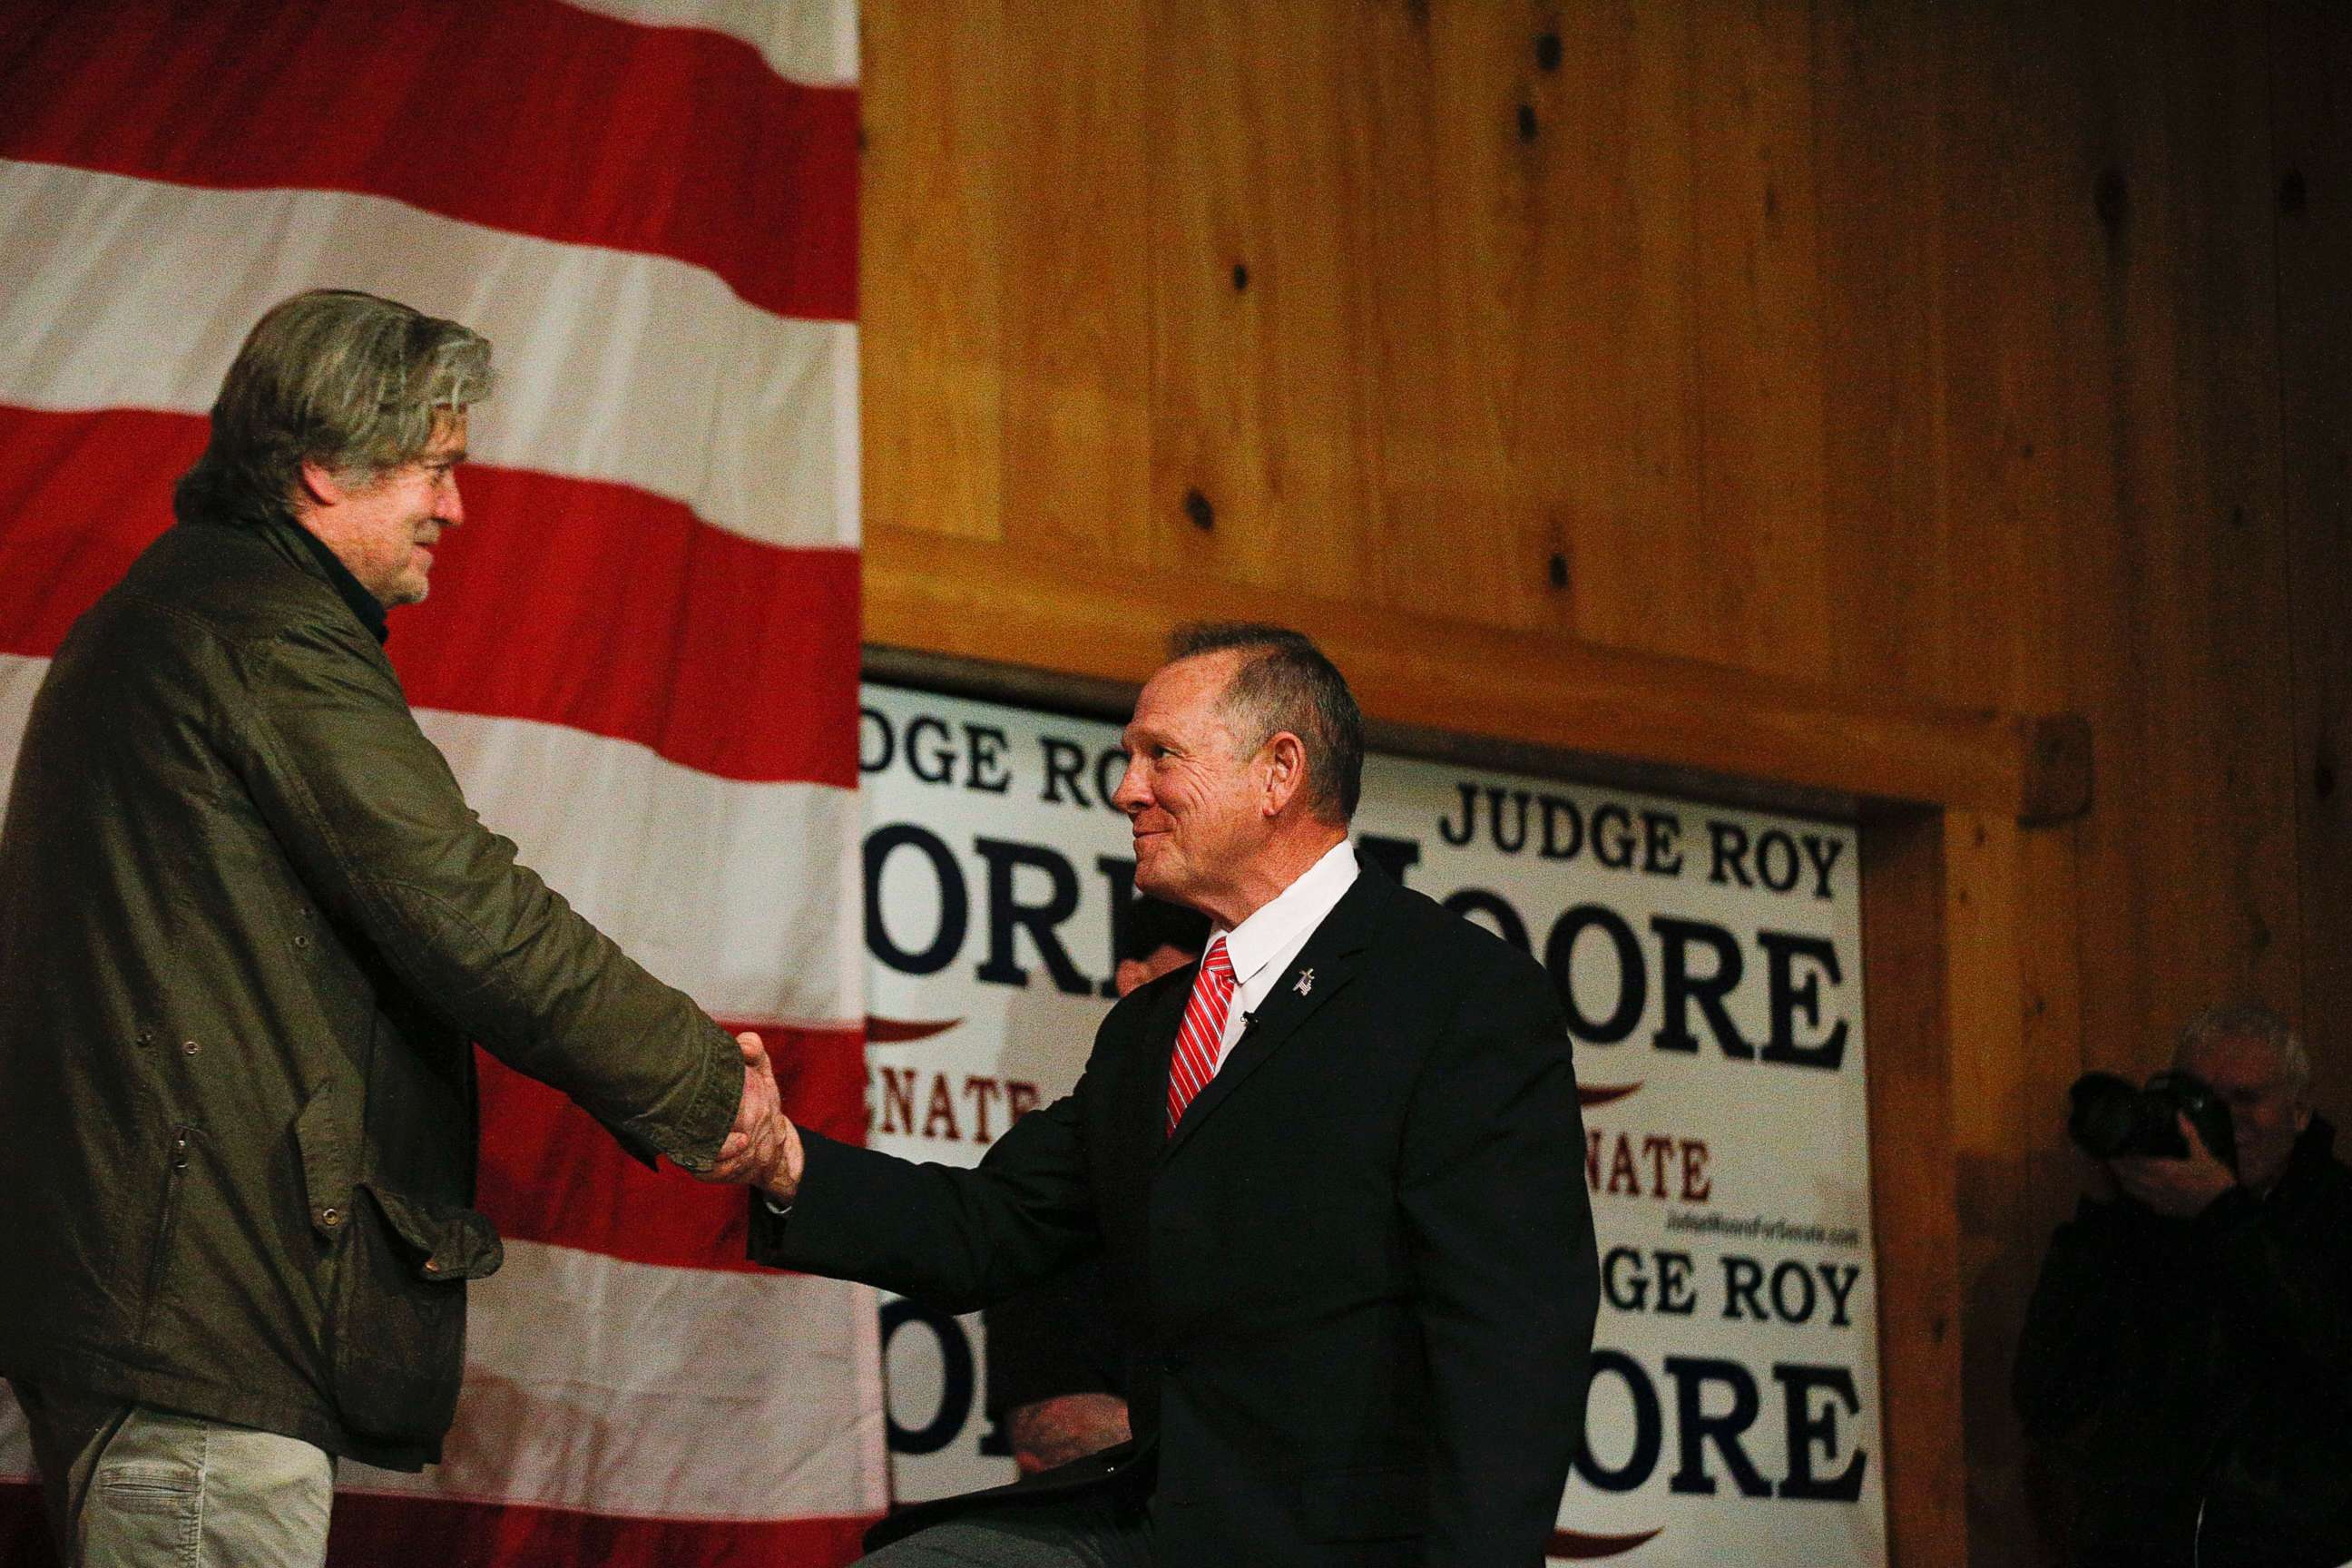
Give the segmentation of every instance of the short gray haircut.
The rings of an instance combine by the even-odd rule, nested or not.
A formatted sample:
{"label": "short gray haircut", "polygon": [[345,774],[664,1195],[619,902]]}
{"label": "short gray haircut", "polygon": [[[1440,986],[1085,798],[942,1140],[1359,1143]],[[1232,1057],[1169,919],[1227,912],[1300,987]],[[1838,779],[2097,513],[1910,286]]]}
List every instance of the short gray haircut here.
{"label": "short gray haircut", "polygon": [[2175,1067],[2186,1067],[2192,1057],[2206,1047],[2222,1039],[2251,1039],[2262,1042],[2277,1053],[2296,1100],[2307,1097],[2314,1074],[2305,1045],[2283,1016],[2264,1005],[2239,1003],[2207,1008],[2189,1020],[2180,1030],[2176,1041]]}
{"label": "short gray haircut", "polygon": [[1229,651],[1241,653],[1243,659],[1222,695],[1220,707],[1245,750],[1253,753],[1276,733],[1287,731],[1300,739],[1307,764],[1305,802],[1316,816],[1341,826],[1349,823],[1360,801],[1364,746],[1360,711],[1342,675],[1311,639],[1292,629],[1263,623],[1193,623],[1180,627],[1170,637],[1171,661]]}
{"label": "short gray haircut", "polygon": [[210,445],[174,489],[174,510],[180,517],[205,516],[252,522],[287,513],[296,499],[302,463],[314,460],[342,479],[363,485],[425,452],[440,422],[490,395],[494,384],[489,341],[458,322],[430,317],[404,304],[355,290],[317,289],[273,306],[253,328],[229,370],[212,410]]}

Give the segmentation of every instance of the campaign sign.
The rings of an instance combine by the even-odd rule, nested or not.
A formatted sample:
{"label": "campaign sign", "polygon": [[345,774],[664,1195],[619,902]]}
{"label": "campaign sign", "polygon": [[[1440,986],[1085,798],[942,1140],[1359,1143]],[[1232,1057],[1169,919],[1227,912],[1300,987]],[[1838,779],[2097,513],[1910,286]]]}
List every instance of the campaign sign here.
{"label": "campaign sign", "polygon": [[[1871,1233],[1857,836],[1853,826],[1393,756],[1371,756],[1353,830],[1360,855],[1541,960],[1558,989],[1574,1042],[1603,1291],[1583,1447],[1564,1496],[1553,1551],[1564,1562],[1876,1564],[1885,1560],[1874,1258]],[[868,1131],[874,1148],[946,1164],[974,1164],[1014,1118],[1070,1090],[1114,993],[1115,921],[1133,890],[1130,835],[1109,798],[1124,767],[1117,725],[871,684],[863,689],[861,751],[870,1010]],[[980,1321],[886,1298],[883,1309],[895,1488],[902,1500],[935,1497],[1011,1479],[1009,1447],[981,1414],[985,1351]]]}

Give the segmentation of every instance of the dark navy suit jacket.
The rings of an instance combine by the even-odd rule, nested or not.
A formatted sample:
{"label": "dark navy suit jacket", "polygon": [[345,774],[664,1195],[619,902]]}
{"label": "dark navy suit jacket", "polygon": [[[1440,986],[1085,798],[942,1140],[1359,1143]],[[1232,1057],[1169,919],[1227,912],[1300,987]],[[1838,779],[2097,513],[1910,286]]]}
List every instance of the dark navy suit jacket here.
{"label": "dark navy suit jacket", "polygon": [[[1100,1249],[1114,1316],[1135,1355],[1132,1444],[979,1498],[1127,1483],[1149,1493],[1157,1557],[1171,1566],[1446,1564],[1446,1568],[1529,1568],[1540,1563],[1580,1436],[1598,1283],[1578,1097],[1563,1020],[1549,980],[1529,957],[1368,867],[1299,954],[1255,1020],[1169,1137],[1163,1113],[1170,1052],[1194,973],[1188,967],[1136,992],[1108,1015],[1074,1094],[1020,1121],[973,1170],[919,1164],[807,1135],[806,1174],[789,1219],[755,1202],[751,1254],[767,1264],[866,1280],[961,1312],[991,1302],[1088,1251]],[[973,1500],[953,1500],[891,1521],[891,1536]]]}

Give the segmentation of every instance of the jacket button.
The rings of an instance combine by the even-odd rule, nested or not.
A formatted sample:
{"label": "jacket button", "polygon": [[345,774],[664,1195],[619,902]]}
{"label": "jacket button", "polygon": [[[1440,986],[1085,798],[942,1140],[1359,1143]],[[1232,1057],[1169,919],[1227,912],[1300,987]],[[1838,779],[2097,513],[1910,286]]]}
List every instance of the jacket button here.
{"label": "jacket button", "polygon": [[136,1036],[137,1044],[142,1047],[152,1044],[152,1031],[142,1029]]}
{"label": "jacket button", "polygon": [[331,1227],[341,1224],[341,1213],[335,1207],[330,1206],[321,1209],[319,1216],[320,1223]]}
{"label": "jacket button", "polygon": [[308,936],[299,935],[294,938],[293,944],[297,949],[306,949],[310,945]]}
{"label": "jacket button", "polygon": [[440,1266],[437,1260],[428,1258],[423,1265],[423,1270],[427,1273],[436,1273],[440,1271]]}
{"label": "jacket button", "polygon": [[198,1053],[200,1048],[198,1042],[190,1039],[183,1042],[182,1050],[184,1055],[192,1056]]}

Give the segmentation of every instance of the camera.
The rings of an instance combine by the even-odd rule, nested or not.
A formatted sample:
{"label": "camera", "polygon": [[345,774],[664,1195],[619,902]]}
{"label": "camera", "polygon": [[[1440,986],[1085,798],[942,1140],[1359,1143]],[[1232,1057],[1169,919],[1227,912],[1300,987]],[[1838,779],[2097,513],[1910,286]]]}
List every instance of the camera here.
{"label": "camera", "polygon": [[2124,1156],[2187,1157],[2189,1149],[2177,1121],[2184,1114],[2214,1157],[2233,1172],[2238,1168],[2230,1109],[2203,1080],[2185,1071],[2170,1070],[2153,1074],[2145,1088],[2135,1088],[2127,1079],[2106,1072],[2084,1074],[2070,1089],[2069,1136],[2086,1153],[2102,1160]]}

